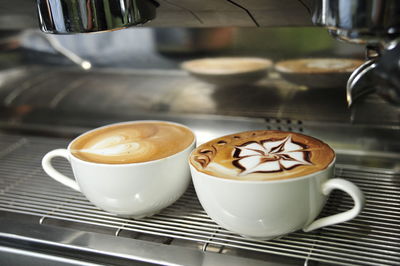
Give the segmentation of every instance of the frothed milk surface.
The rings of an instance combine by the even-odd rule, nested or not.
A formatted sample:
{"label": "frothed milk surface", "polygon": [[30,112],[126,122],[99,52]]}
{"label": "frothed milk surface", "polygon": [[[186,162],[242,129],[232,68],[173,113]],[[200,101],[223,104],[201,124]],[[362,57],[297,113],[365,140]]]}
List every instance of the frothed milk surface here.
{"label": "frothed milk surface", "polygon": [[189,129],[175,124],[163,122],[140,122],[116,124],[94,130],[79,137],[73,142],[70,148],[73,155],[78,158],[86,161],[99,163],[112,164],[121,164],[145,162],[159,159],[167,157],[177,153],[188,147],[194,140],[194,135]]}
{"label": "frothed milk surface", "polygon": [[331,164],[335,157],[334,151],[325,143],[317,139],[301,134],[290,132],[259,130],[261,131],[255,131],[243,132],[222,137],[203,144],[193,151],[190,158],[190,163],[199,171],[213,176],[230,179],[241,180],[275,180],[301,177],[324,169]]}

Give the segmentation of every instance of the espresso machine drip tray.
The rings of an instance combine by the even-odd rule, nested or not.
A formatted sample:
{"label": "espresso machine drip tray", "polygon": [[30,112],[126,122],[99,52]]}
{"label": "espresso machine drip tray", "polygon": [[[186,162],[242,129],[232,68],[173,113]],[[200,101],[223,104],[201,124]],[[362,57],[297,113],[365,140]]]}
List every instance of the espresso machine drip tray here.
{"label": "espresso machine drip tray", "polygon": [[[344,98],[344,90],[313,91],[295,87],[278,78],[271,77],[256,85],[238,88],[218,88],[199,82],[180,71],[112,72],[93,72],[82,74],[74,71],[59,69],[44,72],[39,69],[17,70],[0,88],[0,229],[0,264],[7,265],[12,261],[24,265],[131,265],[135,264],[192,265],[400,265],[400,151],[398,113],[379,100],[370,99],[369,104],[356,109],[354,122],[349,120]],[[271,241],[253,240],[234,234],[219,226],[208,217],[198,201],[193,186],[174,204],[151,217],[139,219],[130,219],[114,216],[95,207],[79,192],[71,190],[47,176],[42,169],[41,160],[48,151],[58,148],[65,148],[71,139],[91,128],[115,122],[142,119],[167,120],[185,124],[195,132],[198,144],[219,136],[253,129],[274,129],[305,133],[323,140],[335,149],[337,156],[335,176],[354,182],[366,195],[366,207],[358,217],[348,222],[323,228],[309,233],[298,231]],[[333,191],[320,217],[345,211],[353,205],[351,198],[339,191]],[[55,158],[52,165],[66,176],[72,176],[72,171],[66,159]]]}
{"label": "espresso machine drip tray", "polygon": [[[360,216],[349,222],[324,228],[310,233],[299,231],[271,241],[262,241],[247,239],[221,228],[207,216],[198,201],[193,187],[189,188],[185,194],[175,203],[152,217],[140,219],[129,219],[113,216],[95,207],[80,193],[72,190],[54,181],[43,172],[40,162],[43,156],[47,151],[67,145],[68,139],[52,137],[22,136],[11,135],[3,133],[0,137],[0,171],[1,175],[0,192],[1,228],[0,243],[15,241],[18,245],[27,244],[40,252],[43,248],[68,257],[68,252],[76,252],[96,257],[111,256],[123,261],[129,259],[166,264],[215,265],[215,253],[225,254],[216,258],[230,260],[236,263],[262,264],[266,261],[272,261],[276,263],[304,263],[311,266],[314,261],[338,265],[392,265],[400,263],[400,173],[390,169],[371,167],[359,167],[344,163],[350,155],[339,153],[336,176],[350,180],[356,184],[364,191],[367,201],[365,209]],[[351,199],[342,192],[333,192],[321,216],[325,216],[349,209],[352,205]],[[56,168],[68,176],[73,176],[68,162],[55,159],[54,164]],[[397,159],[386,154],[386,162]]]}

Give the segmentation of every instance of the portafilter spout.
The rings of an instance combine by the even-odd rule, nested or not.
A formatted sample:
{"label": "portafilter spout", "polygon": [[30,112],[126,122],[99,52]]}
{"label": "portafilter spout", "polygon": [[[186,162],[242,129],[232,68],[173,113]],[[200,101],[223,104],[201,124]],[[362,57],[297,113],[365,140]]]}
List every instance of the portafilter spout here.
{"label": "portafilter spout", "polygon": [[393,41],[384,49],[379,57],[373,58],[367,61],[353,72],[347,83],[347,102],[350,107],[354,102],[363,96],[375,92],[391,104],[400,106],[400,45],[397,41]]}
{"label": "portafilter spout", "polygon": [[152,0],[95,0],[36,0],[40,29],[46,33],[60,34],[83,33],[110,31],[143,24],[155,18],[156,10],[158,3]]}
{"label": "portafilter spout", "polygon": [[376,64],[375,60],[368,60],[354,71],[347,82],[346,89],[346,97],[348,105],[351,106],[353,102],[365,95],[375,92],[376,90],[375,84],[372,83],[373,77],[372,71],[376,68]]}

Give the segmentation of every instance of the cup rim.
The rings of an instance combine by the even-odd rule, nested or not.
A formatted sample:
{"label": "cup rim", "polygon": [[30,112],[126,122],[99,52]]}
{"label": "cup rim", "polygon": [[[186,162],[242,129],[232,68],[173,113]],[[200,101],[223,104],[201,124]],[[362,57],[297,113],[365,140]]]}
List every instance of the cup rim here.
{"label": "cup rim", "polygon": [[[79,135],[69,142],[68,147],[67,145],[67,150],[72,159],[79,161],[81,163],[85,163],[91,165],[101,166],[114,167],[126,167],[134,165],[144,165],[153,163],[170,158],[177,156],[191,148],[196,142],[196,136],[193,130],[187,126],[176,122],[160,120],[135,120],[131,121],[118,122],[109,124],[94,128]],[[92,132],[100,129],[112,126],[119,125],[127,124],[146,123],[151,123],[153,122],[159,122],[164,123],[171,124],[183,127],[189,130],[193,135],[193,141],[184,149],[174,154],[159,159],[142,162],[131,163],[113,164],[102,163],[94,162],[83,160],[73,155],[70,148],[73,142],[79,138]]]}

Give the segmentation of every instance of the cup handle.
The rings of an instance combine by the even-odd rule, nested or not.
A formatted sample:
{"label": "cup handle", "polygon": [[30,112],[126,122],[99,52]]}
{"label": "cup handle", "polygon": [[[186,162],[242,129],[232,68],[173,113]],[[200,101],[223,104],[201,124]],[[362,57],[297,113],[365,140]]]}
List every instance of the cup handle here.
{"label": "cup handle", "polygon": [[341,178],[335,178],[329,180],[322,184],[322,193],[327,196],[332,190],[337,189],[341,190],[345,192],[351,196],[354,202],[353,208],[344,212],[321,218],[315,221],[303,228],[303,231],[307,232],[323,227],[340,223],[350,220],[356,217],[362,210],[365,204],[365,199],[363,194],[361,190],[355,185],[351,182]]}
{"label": "cup handle", "polygon": [[68,150],[64,149],[57,149],[47,153],[43,158],[42,161],[42,166],[45,172],[51,177],[57,181],[75,190],[80,191],[80,189],[78,183],[74,180],[62,174],[56,170],[54,168],[51,164],[51,162],[52,158],[57,157],[63,157],[67,159],[69,162],[69,159],[68,154],[69,154]]}

